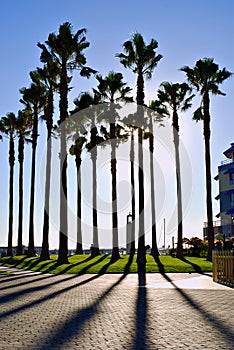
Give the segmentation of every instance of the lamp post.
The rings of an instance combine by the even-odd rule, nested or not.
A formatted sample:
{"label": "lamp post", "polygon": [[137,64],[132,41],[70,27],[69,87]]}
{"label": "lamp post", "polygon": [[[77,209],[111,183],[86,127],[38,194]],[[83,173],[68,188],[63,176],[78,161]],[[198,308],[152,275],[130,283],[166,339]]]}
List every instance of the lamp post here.
{"label": "lamp post", "polygon": [[132,234],[132,215],[129,211],[129,214],[127,216],[126,233],[126,254],[130,254],[131,250]]}

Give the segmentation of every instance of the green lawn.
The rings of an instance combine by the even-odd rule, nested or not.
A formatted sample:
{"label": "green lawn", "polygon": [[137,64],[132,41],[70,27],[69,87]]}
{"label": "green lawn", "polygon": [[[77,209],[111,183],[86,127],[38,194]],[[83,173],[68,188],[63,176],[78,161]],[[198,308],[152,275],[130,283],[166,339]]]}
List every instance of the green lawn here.
{"label": "green lawn", "polygon": [[[93,273],[91,274],[114,273],[136,273],[137,271],[136,255],[133,257],[132,262],[129,256],[125,255],[121,255],[121,257],[118,261],[114,262],[111,261],[111,255],[100,255],[96,257],[92,257],[89,255],[75,255],[69,257],[69,264],[57,266],[57,256],[52,256],[50,260],[44,261],[40,261],[39,257],[27,258],[23,256],[8,257],[0,258],[0,266],[6,266],[47,273],[58,274],[72,273],[76,274]],[[146,272],[150,273],[161,272],[208,272],[212,271],[212,263],[208,262],[205,258],[185,257],[183,261],[179,259],[168,256],[160,256],[157,262],[155,260],[151,255],[147,255]]]}

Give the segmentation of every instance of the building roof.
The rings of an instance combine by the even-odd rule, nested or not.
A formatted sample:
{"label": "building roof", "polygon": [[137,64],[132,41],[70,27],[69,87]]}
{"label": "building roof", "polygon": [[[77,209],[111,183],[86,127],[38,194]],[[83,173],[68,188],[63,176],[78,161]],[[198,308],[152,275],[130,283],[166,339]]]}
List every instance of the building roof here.
{"label": "building roof", "polygon": [[231,143],[231,147],[222,153],[228,158],[232,158],[234,153],[234,143]]}

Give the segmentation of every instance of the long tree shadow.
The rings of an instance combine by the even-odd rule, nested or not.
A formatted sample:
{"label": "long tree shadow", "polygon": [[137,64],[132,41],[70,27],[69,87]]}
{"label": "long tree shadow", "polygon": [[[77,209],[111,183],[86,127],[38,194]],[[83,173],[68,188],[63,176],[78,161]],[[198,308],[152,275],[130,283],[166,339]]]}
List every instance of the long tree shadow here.
{"label": "long tree shadow", "polygon": [[99,259],[90,264],[89,264],[82,269],[80,270],[79,275],[85,274],[88,269],[93,266],[97,264],[106,259],[109,255],[110,254],[106,254],[106,255],[101,256]]}
{"label": "long tree shadow", "polygon": [[[91,277],[79,282],[67,287],[64,287],[41,298],[33,301],[29,303],[25,304],[14,309],[9,310],[5,312],[0,313],[0,320],[4,318],[13,314],[19,313],[31,308],[44,302],[54,298],[59,295],[85,284],[90,282],[100,277],[100,275],[95,275]],[[67,279],[55,282],[53,284],[59,284],[57,283],[67,282],[68,280],[75,279],[79,278],[81,276],[73,275],[67,278]],[[45,286],[45,288],[50,287],[52,284],[50,284]]]}
{"label": "long tree shadow", "polygon": [[[8,282],[17,281],[17,286],[21,286],[20,287],[28,284],[32,284],[36,282],[43,281],[47,279],[56,278],[56,275],[50,274],[49,276],[48,274],[46,275],[43,273],[39,273],[41,274],[37,277],[33,276],[33,280],[32,277],[33,274],[31,275],[24,276],[24,275],[17,278],[18,279],[14,278],[10,279],[4,281],[4,283]],[[0,287],[0,290],[4,290],[11,289],[16,287],[15,284],[11,284],[6,286]],[[26,277],[31,279],[28,281],[22,281],[20,280]]]}
{"label": "long tree shadow", "polygon": [[202,270],[200,266],[188,260],[184,257],[180,258],[179,259],[183,262],[189,264],[194,268],[195,272],[200,273],[198,274],[203,274]]}
{"label": "long tree shadow", "polygon": [[[76,275],[72,275],[70,276],[62,278],[64,279],[58,280],[58,279],[53,282],[44,285],[36,286],[32,287],[17,291],[10,294],[5,295],[1,297],[0,298],[0,302],[2,303],[6,303],[23,296],[28,294],[44,290],[53,286],[56,285],[56,286],[62,283],[70,281],[70,280],[79,278],[81,276]],[[83,282],[83,280],[81,283],[82,286]],[[0,318],[2,315],[3,314],[0,314]]]}
{"label": "long tree shadow", "polygon": [[[90,305],[78,311],[74,311],[70,316],[70,318],[63,323],[58,325],[56,332],[50,338],[44,339],[43,338],[44,344],[40,341],[40,345],[41,349],[48,349],[53,348],[60,347],[70,340],[73,336],[78,334],[82,329],[86,323],[92,324],[91,319],[97,314],[99,310],[98,310],[100,305],[111,292],[114,288],[122,282],[126,276],[124,273],[118,280],[105,291],[104,291],[102,295],[98,298]],[[96,275],[96,278],[102,276],[100,275]],[[63,337],[60,335],[63,334]]]}
{"label": "long tree shadow", "polygon": [[63,269],[61,273],[63,273],[63,274],[67,272],[74,267],[77,266],[81,265],[88,262],[89,261],[94,259],[95,257],[91,255],[89,255],[89,256],[85,258],[85,259],[74,264],[70,263],[70,265]]}
{"label": "long tree shadow", "polygon": [[214,327],[216,328],[217,333],[220,333],[221,338],[224,338],[233,345],[234,339],[234,333],[232,329],[226,325],[225,325],[212,314],[203,308],[190,296],[183,290],[177,287],[177,286],[173,281],[165,272],[165,271],[164,267],[159,258],[160,257],[154,257],[155,261],[158,265],[159,266],[159,270],[162,275],[175,289],[193,309],[197,312],[203,317],[205,321],[209,323]]}
{"label": "long tree shadow", "polygon": [[134,256],[135,255],[131,254],[130,253],[128,261],[124,268],[124,274],[128,274],[130,271],[130,266],[132,265]]}
{"label": "long tree shadow", "polygon": [[138,276],[138,292],[136,302],[135,310],[136,318],[135,335],[133,341],[133,345],[132,349],[136,350],[140,349],[144,350],[148,349],[147,342],[147,299],[146,278],[146,274],[144,273],[139,273]]}
{"label": "long tree shadow", "polygon": [[13,260],[15,259],[11,256],[3,258],[0,261],[4,264],[3,267],[6,264],[10,264],[9,268],[10,267],[17,268],[26,258],[27,260],[27,256],[22,256],[22,258],[18,260]]}

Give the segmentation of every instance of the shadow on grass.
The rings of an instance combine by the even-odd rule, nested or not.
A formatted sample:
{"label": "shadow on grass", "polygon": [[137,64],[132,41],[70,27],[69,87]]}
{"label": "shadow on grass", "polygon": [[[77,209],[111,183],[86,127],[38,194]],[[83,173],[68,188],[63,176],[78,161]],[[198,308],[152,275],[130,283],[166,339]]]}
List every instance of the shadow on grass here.
{"label": "shadow on grass", "polygon": [[161,274],[165,274],[165,270],[164,266],[160,260],[160,258],[158,254],[153,254],[155,255],[152,255],[157,265],[158,265],[159,271]]}
{"label": "shadow on grass", "polygon": [[134,255],[130,254],[129,257],[128,261],[124,268],[124,273],[125,275],[129,273],[130,271],[130,267],[133,261]]}
{"label": "shadow on grass", "polygon": [[3,266],[6,264],[7,264],[11,265],[7,267],[17,268],[26,258],[27,260],[27,256],[22,256],[22,258],[18,260],[18,259],[16,260],[11,256],[7,257],[5,257],[0,259],[0,263],[1,263],[5,264]]}
{"label": "shadow on grass", "polygon": [[[90,255],[83,260],[79,261],[76,263],[70,263],[68,266],[64,267],[65,268],[61,270],[60,274],[63,274],[67,272],[76,266],[78,266],[82,264],[87,263],[89,261],[94,259],[95,257]],[[58,265],[56,261],[56,267],[60,266]]]}
{"label": "shadow on grass", "polygon": [[[89,264],[79,271],[79,275],[85,274],[89,268],[101,262],[106,259],[109,255],[109,254],[101,256],[98,260],[97,260],[90,264]],[[97,257],[92,257],[93,259]]]}
{"label": "shadow on grass", "polygon": [[179,260],[183,261],[185,263],[189,264],[194,268],[195,272],[202,274],[203,274],[202,270],[200,266],[188,260],[184,257],[183,258],[179,258]]}
{"label": "shadow on grass", "polygon": [[[102,267],[98,273],[100,275],[101,275],[105,274],[107,270],[109,267],[110,266],[118,261],[120,259],[116,260],[112,260],[110,257],[110,261]],[[133,257],[134,257],[133,255],[129,255],[128,261],[127,262],[124,268],[124,270],[123,274],[125,275],[129,273],[130,271],[130,267],[133,261]],[[119,258],[122,259],[124,258]]]}

